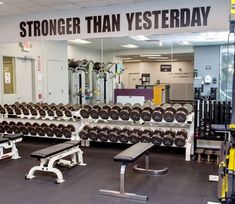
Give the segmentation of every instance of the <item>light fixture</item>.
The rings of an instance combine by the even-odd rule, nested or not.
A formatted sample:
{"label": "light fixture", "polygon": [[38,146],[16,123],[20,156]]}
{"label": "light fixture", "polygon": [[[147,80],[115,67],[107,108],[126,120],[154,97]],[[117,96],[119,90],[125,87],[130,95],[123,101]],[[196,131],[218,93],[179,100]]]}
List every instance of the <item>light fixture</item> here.
{"label": "light fixture", "polygon": [[0,5],[4,4],[4,2],[0,2]]}
{"label": "light fixture", "polygon": [[146,57],[149,59],[169,59],[169,57],[159,56],[160,57],[156,56],[154,57]]}
{"label": "light fixture", "polygon": [[122,60],[129,60],[133,58],[130,57],[126,57],[122,58]]}
{"label": "light fixture", "polygon": [[158,59],[155,61],[160,62],[174,62],[179,60],[177,59]]}
{"label": "light fixture", "polygon": [[123,62],[141,62],[141,60],[126,60]]}
{"label": "light fixture", "polygon": [[159,57],[163,55],[157,54],[141,54],[140,57]]}
{"label": "light fixture", "polygon": [[122,47],[127,48],[138,48],[138,46],[133,44],[127,44],[125,45],[121,45]]}
{"label": "light fixture", "polygon": [[189,41],[183,40],[185,41],[180,41],[180,44],[183,45],[189,45],[193,44]]}
{"label": "light fixture", "polygon": [[131,38],[138,41],[143,41],[150,40],[150,39],[143,35],[137,35],[135,36],[130,36],[130,38]]}
{"label": "light fixture", "polygon": [[80,39],[76,39],[74,40],[68,40],[71,42],[81,44],[87,44],[91,43],[91,42],[84,40]]}

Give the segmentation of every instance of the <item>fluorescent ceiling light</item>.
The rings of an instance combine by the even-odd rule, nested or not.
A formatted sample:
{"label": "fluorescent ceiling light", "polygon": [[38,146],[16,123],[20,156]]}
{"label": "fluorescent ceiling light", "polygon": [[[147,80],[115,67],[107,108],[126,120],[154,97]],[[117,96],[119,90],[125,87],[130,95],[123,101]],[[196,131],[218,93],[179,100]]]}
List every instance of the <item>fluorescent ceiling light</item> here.
{"label": "fluorescent ceiling light", "polygon": [[4,4],[4,2],[0,2],[0,5]]}
{"label": "fluorescent ceiling light", "polygon": [[80,39],[76,39],[74,40],[70,40],[68,41],[80,44],[87,44],[91,43],[91,42],[84,40]]}
{"label": "fluorescent ceiling light", "polygon": [[193,44],[189,41],[188,41],[184,40],[186,41],[181,41],[180,44],[185,45],[189,45]]}
{"label": "fluorescent ceiling light", "polygon": [[127,48],[138,48],[138,46],[136,45],[131,44],[127,44],[125,45],[121,45],[122,47]]}
{"label": "fluorescent ceiling light", "polygon": [[160,57],[157,56],[155,57],[146,57],[149,59],[169,59],[169,57],[159,56]]}
{"label": "fluorescent ceiling light", "polygon": [[138,35],[136,36],[130,36],[130,38],[131,38],[138,41],[143,41],[150,40],[150,39],[143,35]]}
{"label": "fluorescent ceiling light", "polygon": [[157,59],[157,61],[162,62],[167,62],[178,61],[178,59],[171,59],[173,60],[169,59]]}
{"label": "fluorescent ceiling light", "polygon": [[131,57],[127,57],[125,58],[121,58],[124,60],[128,60],[133,59]]}
{"label": "fluorescent ceiling light", "polygon": [[125,60],[125,62],[140,62],[142,60]]}
{"label": "fluorescent ceiling light", "polygon": [[163,55],[158,54],[143,54],[139,56],[142,57],[159,57]]}

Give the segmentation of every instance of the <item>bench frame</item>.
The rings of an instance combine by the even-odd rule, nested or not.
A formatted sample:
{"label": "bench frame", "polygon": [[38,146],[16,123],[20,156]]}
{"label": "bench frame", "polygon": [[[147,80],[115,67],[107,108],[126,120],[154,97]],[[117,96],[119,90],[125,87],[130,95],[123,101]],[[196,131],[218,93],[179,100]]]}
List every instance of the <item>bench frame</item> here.
{"label": "bench frame", "polygon": [[[35,166],[30,169],[28,173],[25,177],[27,179],[32,179],[35,177],[35,173],[36,171],[51,172],[57,175],[56,184],[62,183],[65,181],[62,173],[58,168],[55,168],[55,164],[60,164],[58,165],[64,166],[70,168],[76,165],[84,166],[86,165],[83,161],[83,151],[78,147],[80,146],[75,146],[68,149],[52,155],[45,158],[41,158],[40,160],[40,164],[39,166]],[[66,156],[71,156],[71,160],[66,160],[61,158],[68,157]]]}
{"label": "bench frame", "polygon": [[[18,148],[17,150],[16,143],[17,143],[22,141],[22,137],[20,138],[18,138],[13,140],[7,139],[9,140],[5,142],[0,144],[0,160],[6,159],[6,158],[17,159],[22,158],[19,155]],[[11,151],[7,153],[4,154],[4,149],[10,149],[11,147]]]}
{"label": "bench frame", "polygon": [[[120,190],[118,191],[99,189],[99,194],[109,196],[124,198],[129,199],[137,200],[142,201],[146,201],[148,200],[148,196],[135,194],[133,193],[129,193],[125,192],[125,174],[126,168],[129,162],[123,162],[121,163],[120,176]],[[146,151],[145,154],[145,168],[141,168],[137,166],[139,165],[137,164],[133,167],[134,171],[151,175],[162,175],[167,173],[168,172],[168,168],[166,168],[158,170],[153,170],[149,168],[149,151]]]}

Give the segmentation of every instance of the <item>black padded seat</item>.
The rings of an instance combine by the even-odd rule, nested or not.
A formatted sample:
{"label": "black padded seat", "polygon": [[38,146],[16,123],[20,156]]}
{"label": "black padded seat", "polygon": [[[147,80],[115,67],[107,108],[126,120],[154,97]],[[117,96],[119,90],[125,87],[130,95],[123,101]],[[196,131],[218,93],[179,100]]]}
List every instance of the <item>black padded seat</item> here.
{"label": "black padded seat", "polygon": [[5,143],[9,141],[9,139],[5,138],[0,138],[0,144]]}
{"label": "black padded seat", "polygon": [[6,138],[10,140],[15,140],[23,137],[23,135],[21,134],[6,134],[8,135],[4,135],[3,138]]}
{"label": "black padded seat", "polygon": [[138,143],[125,150],[116,155],[113,159],[118,162],[133,162],[138,158],[143,155],[143,154],[154,146],[154,144],[150,143]]}
{"label": "black padded seat", "polygon": [[45,158],[53,155],[66,150],[71,148],[77,145],[78,145],[79,141],[70,141],[66,142],[55,145],[39,150],[32,153],[31,152],[31,157],[41,159],[41,158]]}

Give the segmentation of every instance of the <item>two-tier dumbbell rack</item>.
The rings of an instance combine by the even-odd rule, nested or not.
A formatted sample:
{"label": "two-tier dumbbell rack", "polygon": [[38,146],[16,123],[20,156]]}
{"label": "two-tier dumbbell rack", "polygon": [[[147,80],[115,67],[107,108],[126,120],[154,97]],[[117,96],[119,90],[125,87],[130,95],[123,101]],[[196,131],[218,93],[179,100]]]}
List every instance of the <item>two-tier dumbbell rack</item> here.
{"label": "two-tier dumbbell rack", "polygon": [[[186,140],[186,144],[181,148],[185,148],[185,160],[189,162],[194,151],[194,146],[193,142],[194,142],[193,138],[194,134],[194,114],[192,111],[187,117],[187,118],[186,122],[182,123],[178,123],[178,122],[174,120],[173,122],[167,122],[163,120],[162,122],[156,122],[152,120],[147,122],[142,120],[136,121],[134,121],[130,119],[125,121],[120,119],[116,120],[115,121],[110,119],[104,120],[101,118],[93,119],[90,117],[85,119],[81,118],[81,126],[80,130],[86,125],[95,126],[99,125],[97,126],[103,127],[108,126],[111,128],[118,126],[121,128],[128,127],[132,129],[135,128],[145,129],[149,128],[153,130],[158,129],[166,130],[171,129],[177,130],[184,129],[187,131],[188,136]],[[89,138],[88,140],[82,141],[82,145],[87,146],[89,146],[90,142]],[[173,143],[172,147],[176,147]],[[161,146],[165,146],[162,143]],[[99,140],[96,141],[99,142]],[[111,141],[106,141],[109,142]]]}

